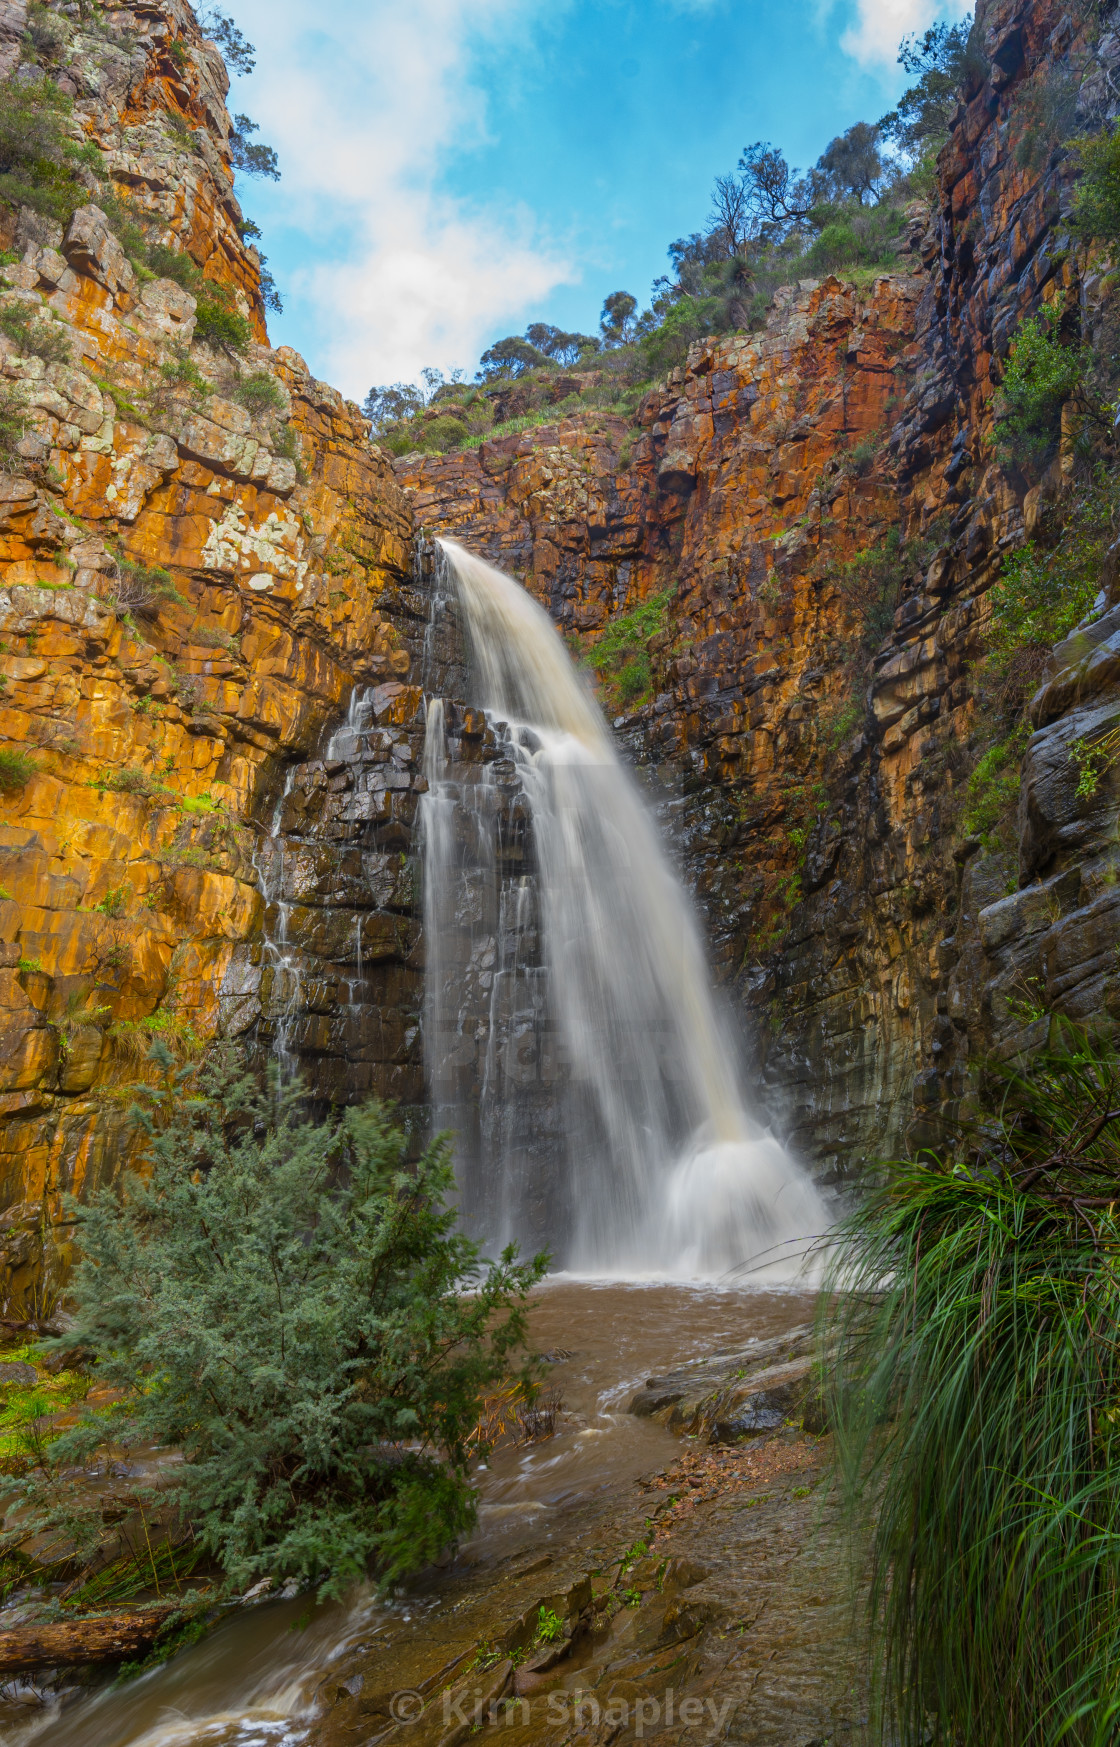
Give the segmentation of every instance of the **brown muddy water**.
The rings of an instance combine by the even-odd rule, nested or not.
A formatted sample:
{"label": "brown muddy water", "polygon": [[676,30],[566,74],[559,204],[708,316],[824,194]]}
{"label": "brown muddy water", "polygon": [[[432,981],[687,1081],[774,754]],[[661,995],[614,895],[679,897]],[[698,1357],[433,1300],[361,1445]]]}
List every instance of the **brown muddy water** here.
{"label": "brown muddy water", "polygon": [[479,1474],[479,1529],[448,1568],[428,1575],[389,1603],[363,1590],[346,1603],[308,1611],[306,1596],[247,1606],[173,1661],[125,1685],[58,1697],[15,1685],[0,1690],[0,1745],[8,1747],[297,1747],[312,1732],[325,1683],[366,1645],[397,1658],[401,1686],[413,1686],[456,1640],[456,1623],[517,1611],[516,1595],[528,1574],[572,1556],[592,1557],[642,1511],[635,1480],[665,1468],[679,1454],[680,1442],[657,1423],[627,1414],[628,1403],[645,1378],[689,1359],[777,1335],[812,1317],[811,1293],[663,1284],[590,1283],[558,1278],[539,1289],[532,1315],[531,1338],[538,1349],[560,1355],[549,1377],[565,1399],[557,1434],[545,1443],[501,1452]]}

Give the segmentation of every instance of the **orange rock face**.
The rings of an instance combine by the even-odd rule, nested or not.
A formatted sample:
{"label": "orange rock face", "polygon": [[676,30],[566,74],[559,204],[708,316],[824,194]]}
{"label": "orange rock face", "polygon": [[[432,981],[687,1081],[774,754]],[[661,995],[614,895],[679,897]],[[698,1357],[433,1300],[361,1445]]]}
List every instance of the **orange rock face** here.
{"label": "orange rock face", "polygon": [[[62,1191],[82,1192],[117,1173],[128,1150],[127,1097],[116,1090],[137,1077],[154,1036],[188,1057],[236,1011],[245,1030],[245,1001],[233,994],[258,960],[266,908],[255,853],[288,770],[311,757],[357,685],[384,685],[397,697],[411,672],[413,619],[400,608],[413,524],[407,503],[356,408],[312,376],[295,352],[267,348],[255,255],[241,244],[229,162],[224,67],[184,4],[129,9],[117,22],[140,36],[123,68],[113,32],[69,43],[77,68],[100,68],[102,97],[75,104],[83,131],[102,148],[117,191],[162,224],[162,240],[239,293],[259,339],[242,362],[195,345],[196,299],[170,279],[139,281],[94,196],[64,230],[25,212],[12,218],[22,259],[0,270],[4,307],[21,302],[55,342],[44,355],[0,334],[0,367],[31,418],[12,471],[0,474],[0,991],[0,1255],[11,1272],[8,1313],[44,1307],[40,1235],[59,1218]],[[365,1083],[417,1097],[419,1080],[399,1077],[416,1049],[397,1043],[395,1063],[365,1069]],[[397,965],[397,1003],[416,1008],[415,974],[402,970],[411,943],[392,938],[382,956]],[[189,149],[166,130],[165,113],[198,130]],[[241,394],[244,377],[272,384],[263,404]],[[259,967],[249,1017],[261,1012]]]}

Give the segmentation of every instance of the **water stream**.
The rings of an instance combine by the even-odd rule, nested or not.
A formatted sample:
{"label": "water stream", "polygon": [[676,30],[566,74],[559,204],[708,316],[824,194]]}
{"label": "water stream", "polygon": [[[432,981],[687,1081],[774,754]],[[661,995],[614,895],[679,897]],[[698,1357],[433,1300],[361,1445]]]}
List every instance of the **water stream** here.
{"label": "water stream", "polygon": [[679,1441],[656,1423],[625,1412],[645,1376],[697,1356],[782,1332],[812,1315],[810,1294],[667,1284],[634,1285],[556,1279],[540,1290],[530,1319],[533,1345],[558,1356],[551,1372],[566,1404],[557,1435],[546,1443],[501,1451],[476,1476],[480,1492],[479,1527],[452,1567],[419,1580],[391,1604],[362,1589],[343,1604],[310,1610],[305,1596],[242,1608],[199,1644],[122,1688],[103,1688],[59,1705],[36,1698],[33,1687],[0,1689],[0,1740],[4,1747],[299,1747],[318,1709],[316,1694],[331,1670],[355,1646],[390,1638],[401,1687],[414,1685],[434,1629],[446,1634],[465,1595],[492,1586],[494,1629],[505,1624],[504,1573],[524,1549],[542,1553],[594,1537],[582,1516],[594,1502],[630,1496],[633,1480],[672,1461]]}
{"label": "water stream", "polygon": [[545,611],[518,584],[451,541],[442,541],[446,581],[458,603],[474,660],[474,705],[451,724],[444,699],[429,702],[422,809],[428,984],[425,1044],[439,1117],[459,1134],[463,1218],[489,1244],[546,1245],[565,1268],[597,1273],[713,1278],[744,1264],[794,1274],[810,1239],[823,1233],[828,1219],[810,1179],[746,1108],[725,1026],[717,1010],[690,901],[675,876],[635,782],[615,752],[609,731]]}

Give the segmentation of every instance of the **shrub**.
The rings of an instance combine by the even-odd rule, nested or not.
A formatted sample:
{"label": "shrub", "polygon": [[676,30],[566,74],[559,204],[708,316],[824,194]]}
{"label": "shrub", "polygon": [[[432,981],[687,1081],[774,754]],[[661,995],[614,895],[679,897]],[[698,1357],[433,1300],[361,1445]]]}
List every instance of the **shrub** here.
{"label": "shrub", "polygon": [[[468,1476],[479,1451],[470,1443],[483,1395],[509,1374],[511,1354],[524,1338],[524,1300],[547,1260],[519,1264],[512,1249],[485,1266],[446,1205],[454,1186],[446,1139],[437,1140],[410,1166],[406,1139],[378,1103],[317,1123],[301,1111],[298,1088],[284,1095],[241,1075],[227,1046],[200,1069],[176,1069],[158,1039],[151,1053],[166,1071],[162,1085],[139,1091],[143,1176],[129,1176],[122,1196],[104,1190],[84,1206],[70,1204],[82,1255],[73,1282],[77,1319],[65,1339],[97,1354],[99,1376],[123,1394],[109,1421],[91,1414],[50,1449],[53,1470],[106,1446],[178,1446],[184,1461],[168,1473],[174,1500],[236,1587],[268,1575],[314,1582],[325,1596],[374,1568],[386,1585],[429,1561],[473,1524],[476,1510]],[[27,1490],[43,1524],[61,1507],[42,1477]]]}
{"label": "shrub", "polygon": [[12,748],[0,748],[0,791],[7,793],[16,791],[23,788],[34,774],[36,768],[33,761],[27,754]]}
{"label": "shrub", "polygon": [[1076,192],[1073,219],[1074,226],[1085,236],[1112,243],[1120,240],[1120,125],[1114,125],[1093,136],[1076,142],[1075,147],[1080,178]]}
{"label": "shrub", "polygon": [[32,0],[28,7],[26,37],[37,59],[48,61],[56,61],[69,42],[69,32],[66,21],[38,0]]}
{"label": "shrub", "polygon": [[108,587],[117,613],[137,612],[143,614],[155,613],[161,603],[189,604],[176,587],[170,573],[161,567],[149,567],[138,561],[131,560],[118,551],[115,556],[115,576]]}
{"label": "shrub", "polygon": [[987,636],[989,647],[1003,659],[1025,646],[1047,649],[1070,633],[1092,605],[1099,588],[1099,572],[1092,552],[1072,550],[1073,541],[1067,541],[1055,551],[1043,551],[1030,541],[1004,559],[1000,577],[991,589],[991,618]]}
{"label": "shrub", "polygon": [[234,397],[255,417],[283,410],[286,405],[286,398],[279,384],[267,371],[258,371],[242,378],[234,391]]}
{"label": "shrub", "polygon": [[982,837],[993,848],[1000,840],[999,827],[1005,827],[1007,838],[1013,834],[1011,828],[1017,811],[1020,788],[1020,763],[1030,732],[1029,724],[1021,721],[1014,731],[988,748],[970,774],[967,785],[967,803],[963,823],[966,835]]}
{"label": "shrub", "polygon": [[214,295],[205,295],[198,298],[195,335],[197,340],[213,349],[240,356],[247,352],[252,340],[252,331],[247,319],[228,306],[225,301]]}
{"label": "shrub", "polygon": [[1045,310],[1023,322],[1012,342],[1000,389],[1001,406],[996,431],[1004,458],[1043,466],[1057,450],[1063,404],[1082,391],[1091,361],[1087,349],[1065,345],[1057,337],[1057,319]]}
{"label": "shrub", "polygon": [[439,416],[419,426],[413,440],[413,447],[428,452],[444,452],[460,447],[471,434],[467,425],[463,420],[449,414]]}
{"label": "shrub", "polygon": [[0,465],[10,472],[17,470],[21,459],[18,454],[18,446],[28,432],[28,419],[22,389],[0,382]]}
{"label": "shrub", "polygon": [[668,621],[668,605],[673,590],[665,590],[648,598],[637,606],[611,620],[588,655],[588,662],[604,684],[612,701],[631,705],[649,693],[652,683],[652,670],[648,650],[650,639],[665,631]]}
{"label": "shrub", "polygon": [[68,139],[64,125],[72,105],[48,77],[29,82],[10,80],[0,86],[0,199],[15,207],[26,205],[65,224],[88,195],[71,166],[77,150]]}
{"label": "shrub", "polygon": [[996,1747],[1113,1741],[1120,1707],[1116,1673],[1120,1658],[1120,1293],[1112,1262],[1120,1232],[1114,1191],[1120,1157],[1115,1128],[1120,1080],[1114,1053],[1068,1026],[1054,1025],[1047,1049],[1020,1071],[1001,1070],[991,1088],[993,1112],[949,1156],[897,1164],[840,1228],[831,1282],[836,1354],[828,1369],[839,1478],[870,1552],[870,1617],[883,1724],[903,1744],[983,1741]]}
{"label": "shrub", "polygon": [[19,300],[9,300],[0,305],[0,329],[19,349],[24,355],[34,355],[48,363],[70,363],[72,358],[70,339],[64,324],[53,319],[48,312],[41,312]]}

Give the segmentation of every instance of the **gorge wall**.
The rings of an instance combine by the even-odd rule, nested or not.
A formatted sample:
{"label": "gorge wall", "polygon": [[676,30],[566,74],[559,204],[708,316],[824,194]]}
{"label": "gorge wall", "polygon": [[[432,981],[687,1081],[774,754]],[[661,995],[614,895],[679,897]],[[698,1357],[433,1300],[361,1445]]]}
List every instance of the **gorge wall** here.
{"label": "gorge wall", "polygon": [[[1040,1033],[1042,1008],[1120,1015],[1115,867],[1120,784],[1107,772],[1092,799],[1079,798],[1071,741],[1119,721],[1120,619],[1107,610],[1084,640],[1055,654],[1024,763],[1019,844],[993,850],[964,831],[966,785],[984,735],[974,675],[999,558],[1039,522],[1063,475],[1030,494],[994,460],[992,386],[1015,326],[1043,300],[1091,332],[1102,304],[1102,267],[1068,235],[1069,155],[1024,168],[1017,150],[1025,91],[1063,64],[1098,104],[1120,54],[1107,25],[1092,44],[1056,2],[996,0],[978,9],[989,74],[960,104],[931,208],[914,208],[896,271],[856,285],[829,279],[780,292],[763,331],[703,344],[642,404],[636,424],[588,411],[456,454],[386,460],[357,409],[266,336],[259,272],[233,192],[224,65],[182,0],[126,0],[88,24],[67,4],[46,71],[71,98],[74,142],[97,145],[104,170],[83,167],[89,198],[63,226],[24,209],[7,214],[1,298],[66,336],[69,361],[0,333],[4,388],[21,395],[31,423],[0,482],[0,750],[30,759],[0,794],[0,1249],[9,1316],[44,1308],[43,1247],[55,1248],[64,1190],[87,1193],[127,1156],[127,1093],[155,1037],[181,1062],[223,1033],[284,1057],[325,1100],[378,1091],[415,1106],[424,1097],[419,1022],[422,941],[411,853],[423,733],[422,655],[429,605],[418,533],[449,533],[519,577],[585,652],[641,602],[656,604],[651,701],[617,716],[622,745],[644,770],[699,902],[718,975],[742,1019],[766,1109],[825,1181],[841,1185],[867,1160],[929,1134],[967,1105],[982,1052],[1017,1049]],[[116,199],[230,299],[255,336],[241,361],[197,336],[198,297],[175,278],[136,272],[104,211]],[[0,11],[0,72],[32,78],[22,0]],[[878,624],[865,553],[887,557],[902,579],[892,622]],[[354,701],[349,738],[329,739]]]}
{"label": "gorge wall", "polygon": [[[635,761],[656,773],[654,789],[705,917],[713,960],[741,1016],[767,1111],[827,1182],[842,1184],[867,1160],[937,1137],[970,1105],[978,1059],[993,1049],[1010,1054],[1042,1036],[1044,1008],[1084,1018],[1118,1012],[1114,891],[1118,790],[1110,777],[1091,800],[1078,797],[1071,742],[1116,721],[1109,578],[1089,637],[1056,651],[1024,764],[1020,840],[997,845],[967,833],[967,781],[990,737],[974,676],[1001,556],[1035,531],[1073,465],[1069,442],[1045,483],[1031,492],[995,459],[993,393],[1015,328],[1044,301],[1087,337],[1101,321],[1102,266],[1069,233],[1072,161],[1060,146],[1032,167],[1021,148],[1037,88],[1059,76],[1075,84],[1078,105],[1105,107],[1120,46],[1107,24],[1091,36],[1058,5],[997,0],[976,10],[988,73],[959,103],[932,207],[912,206],[896,272],[860,285],[810,281],[778,294],[764,332],[703,343],[640,407],[636,422],[579,415],[494,441],[467,455],[405,457],[394,466],[426,531],[449,531],[523,580],[578,647],[588,648],[638,601],[665,601],[661,628],[652,639],[653,699],[615,722]],[[884,572],[895,572],[893,619],[875,623]]]}

